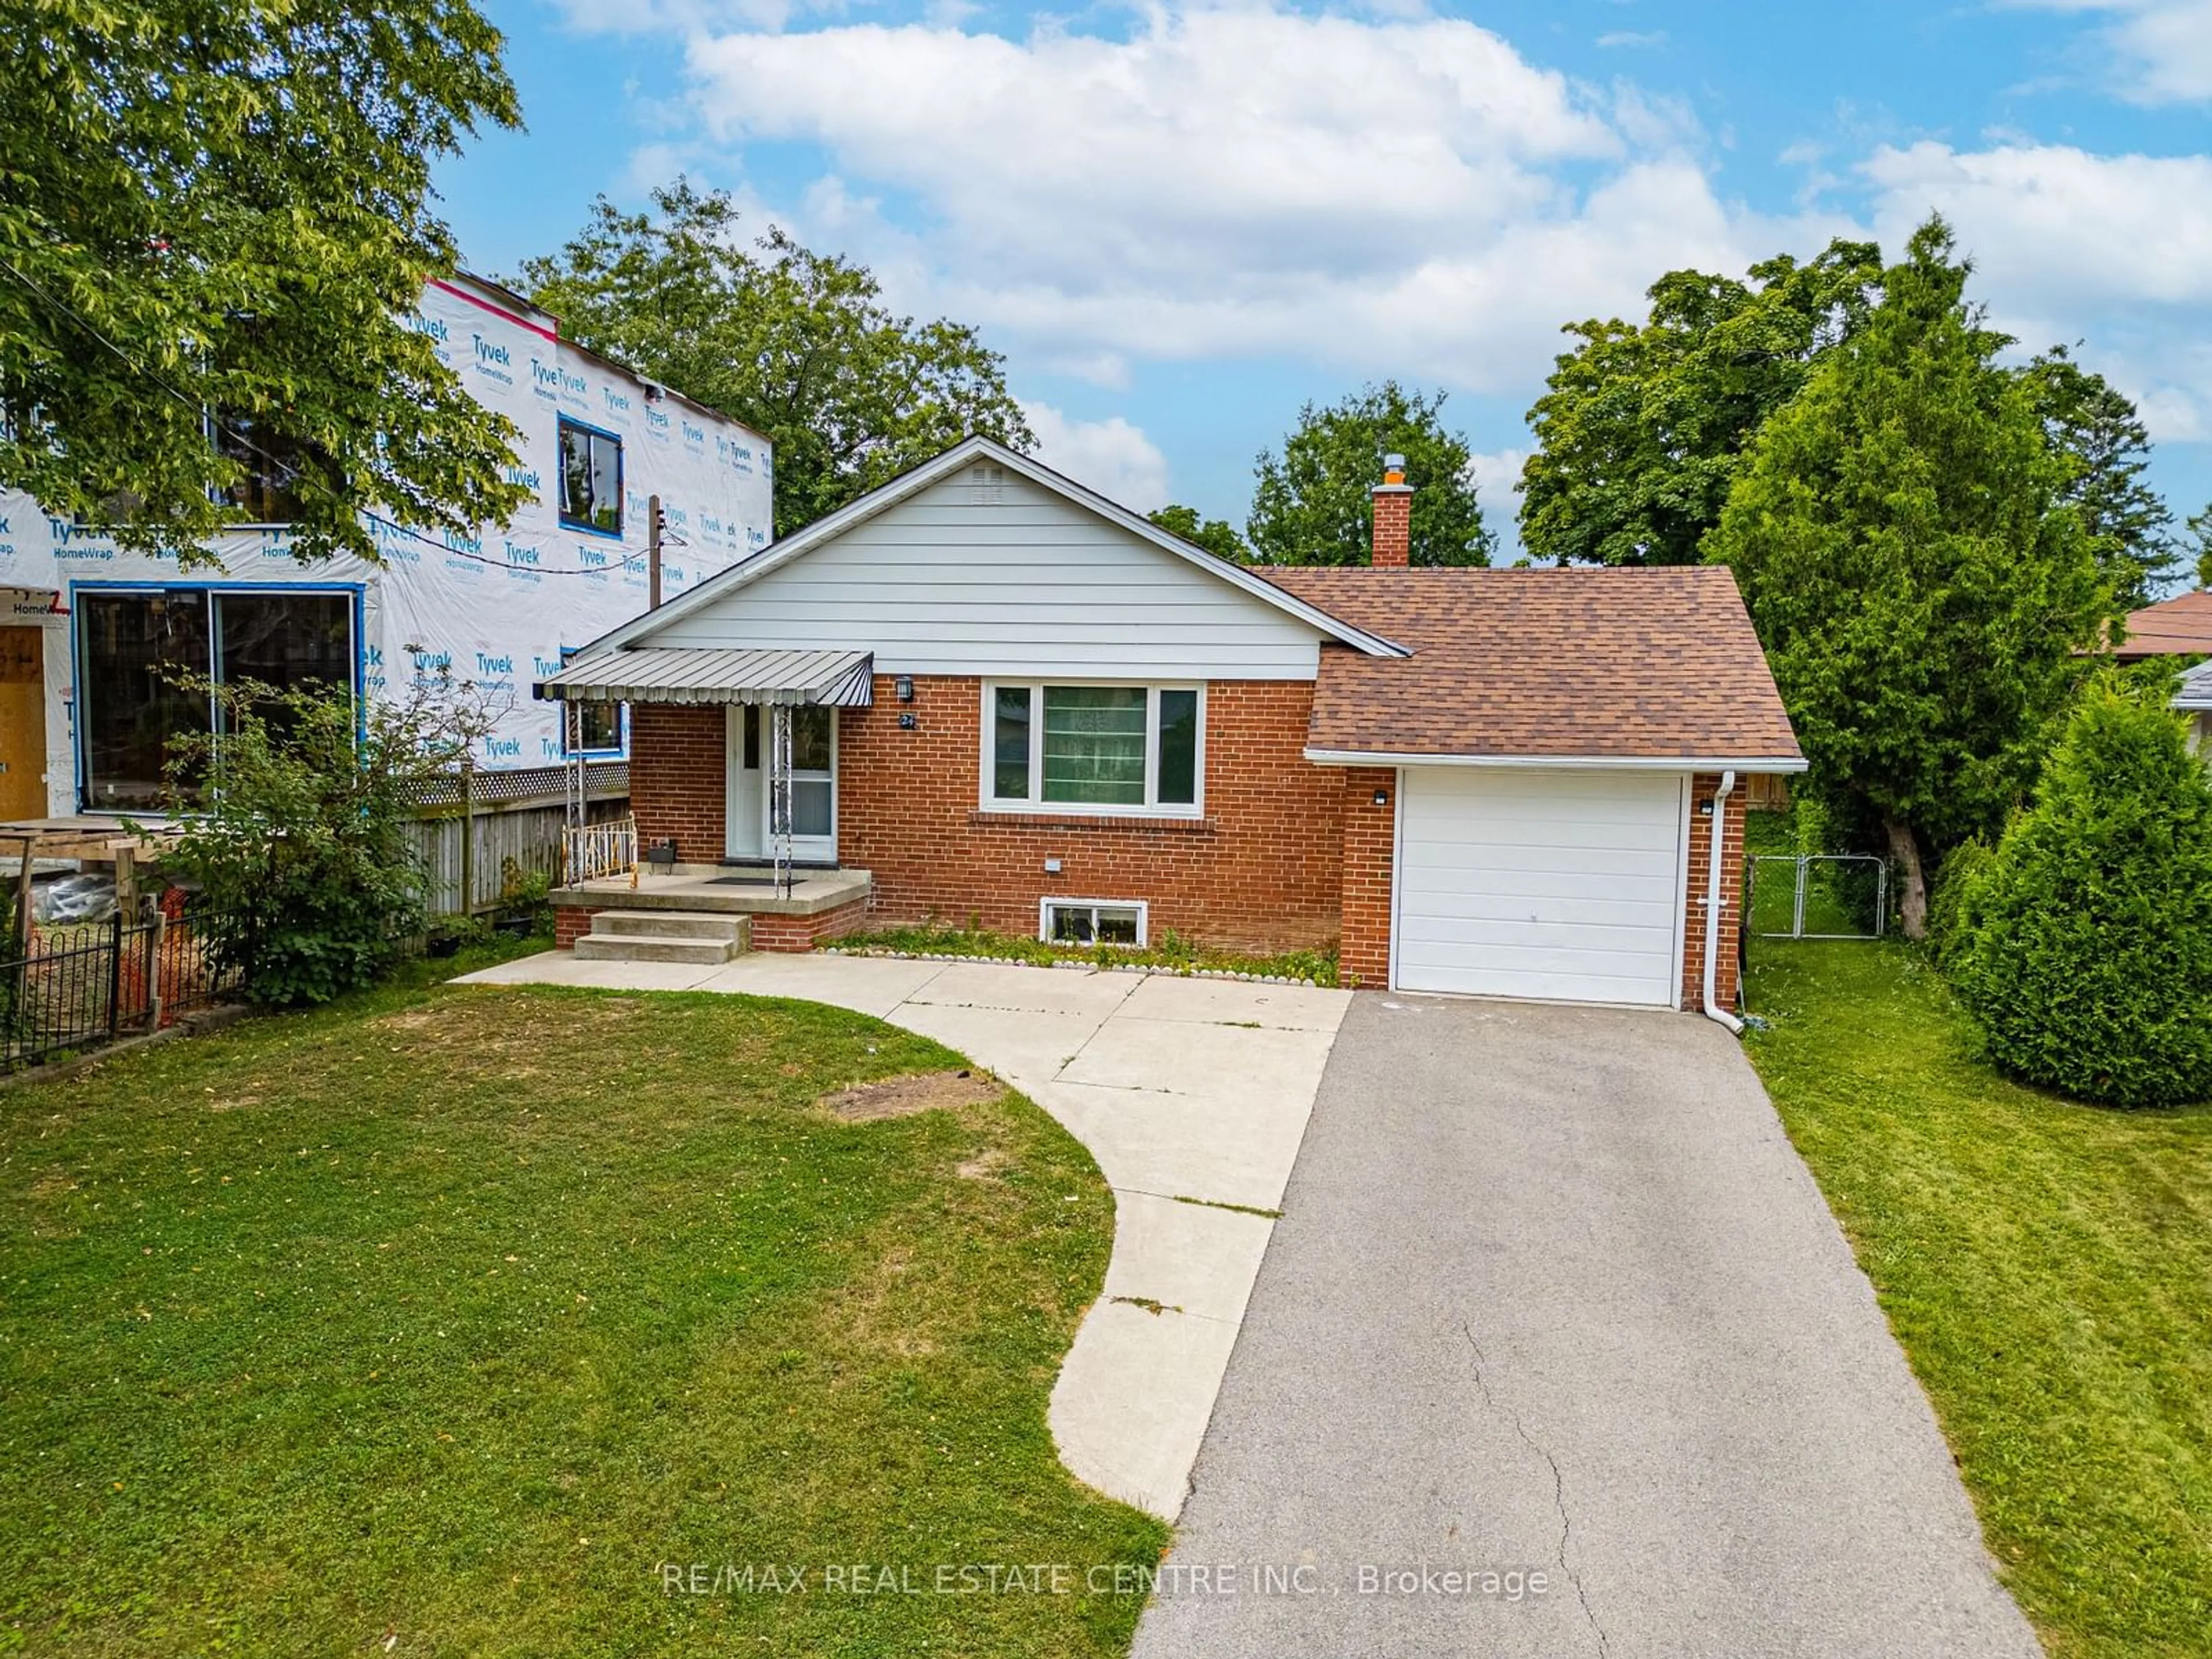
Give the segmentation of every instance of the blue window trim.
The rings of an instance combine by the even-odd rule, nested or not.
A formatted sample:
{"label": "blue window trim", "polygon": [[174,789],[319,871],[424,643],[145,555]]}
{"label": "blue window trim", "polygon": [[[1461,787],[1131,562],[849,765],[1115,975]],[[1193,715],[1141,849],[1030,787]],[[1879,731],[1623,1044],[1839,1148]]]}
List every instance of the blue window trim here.
{"label": "blue window trim", "polygon": [[[556,704],[560,710],[561,752],[563,759],[616,759],[626,757],[629,754],[630,708],[627,702],[613,700],[617,717],[617,738],[612,748],[573,748],[568,744],[568,701],[563,699]],[[563,666],[574,659],[584,647],[557,646],[556,655]]]}
{"label": "blue window trim", "polygon": [[[337,594],[349,596],[353,646],[352,694],[357,714],[356,738],[366,738],[367,707],[365,684],[365,585],[359,583],[274,583],[247,580],[185,582],[71,579],[69,583],[74,795],[79,812],[111,817],[87,800],[89,778],[84,678],[85,662],[82,612],[76,599],[79,592],[153,595],[243,593]],[[219,642],[210,629],[210,671],[218,669]]]}
{"label": "blue window trim", "polygon": [[[620,543],[623,535],[622,521],[625,515],[626,459],[623,435],[562,412],[556,416],[556,465],[563,470],[556,473],[555,489],[557,521],[563,529]],[[573,428],[610,441],[615,445],[617,465],[616,501],[617,517],[617,527],[611,532],[571,518],[559,506],[565,491],[564,457],[560,440],[562,428]]]}
{"label": "blue window trim", "polygon": [[616,702],[617,736],[615,745],[608,748],[571,748],[568,744],[568,728],[566,715],[567,702],[563,702],[562,724],[562,757],[567,759],[606,759],[621,758],[628,755],[629,731],[629,710],[627,702]]}

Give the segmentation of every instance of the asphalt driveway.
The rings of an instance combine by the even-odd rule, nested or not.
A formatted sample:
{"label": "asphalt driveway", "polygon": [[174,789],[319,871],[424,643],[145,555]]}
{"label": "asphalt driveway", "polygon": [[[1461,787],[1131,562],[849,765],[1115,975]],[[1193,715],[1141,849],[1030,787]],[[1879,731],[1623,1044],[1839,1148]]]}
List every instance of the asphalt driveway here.
{"label": "asphalt driveway", "polygon": [[1135,1645],[1137,1659],[1461,1656],[2035,1656],[2034,1637],[1997,1583],[1933,1416],[1845,1243],[1733,1039],[1684,1015],[1369,994],[1357,997],[1340,1029],[1195,1471],[1176,1547]]}

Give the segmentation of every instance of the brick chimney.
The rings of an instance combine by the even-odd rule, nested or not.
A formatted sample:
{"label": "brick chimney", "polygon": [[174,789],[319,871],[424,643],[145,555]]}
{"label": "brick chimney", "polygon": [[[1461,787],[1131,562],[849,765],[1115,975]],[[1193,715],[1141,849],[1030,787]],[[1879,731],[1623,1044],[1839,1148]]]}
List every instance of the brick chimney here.
{"label": "brick chimney", "polygon": [[1384,457],[1384,481],[1372,491],[1373,508],[1371,562],[1375,568],[1407,568],[1410,563],[1410,511],[1413,489],[1405,481],[1405,459],[1401,454],[1392,453]]}

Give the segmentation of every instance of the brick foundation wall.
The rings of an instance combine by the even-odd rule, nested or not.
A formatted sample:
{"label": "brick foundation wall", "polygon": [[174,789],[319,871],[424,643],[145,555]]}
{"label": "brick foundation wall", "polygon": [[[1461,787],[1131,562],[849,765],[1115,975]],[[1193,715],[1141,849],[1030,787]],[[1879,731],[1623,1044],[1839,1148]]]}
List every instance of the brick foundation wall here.
{"label": "brick foundation wall", "polygon": [[[915,701],[898,702],[892,678],[878,677],[872,708],[842,710],[839,736],[839,855],[843,865],[872,872],[876,884],[871,921],[884,924],[938,919],[1033,937],[1042,896],[1148,901],[1151,938],[1171,929],[1214,947],[1260,951],[1327,946],[1340,933],[1342,775],[1303,758],[1314,687],[1308,682],[1212,682],[1206,691],[1204,813],[1198,821],[987,813],[978,808],[981,739],[981,683],[974,678],[916,677]],[[901,714],[915,715],[915,729],[900,729]],[[1048,857],[1061,861],[1058,874],[1044,872]]]}
{"label": "brick foundation wall", "polygon": [[751,918],[751,948],[756,951],[785,952],[806,952],[823,941],[861,929],[867,922],[867,900],[856,898],[848,903],[809,915],[757,914]]}
{"label": "brick foundation wall", "polygon": [[592,916],[598,913],[596,909],[560,906],[554,909],[555,949],[569,950],[579,939],[591,932]]}
{"label": "brick foundation wall", "polygon": [[672,838],[682,862],[713,863],[726,855],[726,777],[727,713],[722,706],[635,703],[631,707],[631,809],[636,823],[641,850],[653,842]]}
{"label": "brick foundation wall", "polygon": [[[1705,810],[1719,786],[1717,775],[1702,774],[1692,776],[1684,938],[1682,1005],[1686,1010],[1702,1010],[1706,896],[1709,878],[1711,820]],[[1723,907],[1718,939],[1716,994],[1722,1010],[1733,1011],[1739,1006],[1738,951],[1743,890],[1745,814],[1747,793],[1741,776],[1725,805],[1722,868]]]}
{"label": "brick foundation wall", "polygon": [[[1398,810],[1396,772],[1389,768],[1349,768],[1344,771],[1341,840],[1340,968],[1344,983],[1380,989],[1388,986],[1395,815]],[[1376,791],[1383,792],[1387,804],[1379,807],[1373,803]]]}

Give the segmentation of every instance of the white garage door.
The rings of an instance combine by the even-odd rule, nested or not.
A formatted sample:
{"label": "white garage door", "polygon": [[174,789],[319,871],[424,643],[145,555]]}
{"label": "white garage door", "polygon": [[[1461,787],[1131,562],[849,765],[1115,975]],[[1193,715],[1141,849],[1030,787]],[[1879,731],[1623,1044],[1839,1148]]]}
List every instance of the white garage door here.
{"label": "white garage door", "polygon": [[1410,768],[1402,773],[1395,975],[1400,988],[1514,997],[1671,1006],[1676,1002],[1685,778],[1682,775],[1465,768]]}

